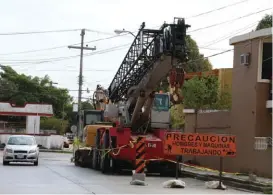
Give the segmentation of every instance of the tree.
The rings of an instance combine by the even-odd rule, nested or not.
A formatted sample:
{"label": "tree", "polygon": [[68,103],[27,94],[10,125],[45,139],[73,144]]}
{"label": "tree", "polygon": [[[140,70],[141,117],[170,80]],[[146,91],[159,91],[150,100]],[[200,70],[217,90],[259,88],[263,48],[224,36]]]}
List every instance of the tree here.
{"label": "tree", "polygon": [[71,103],[72,99],[69,94],[67,89],[58,88],[52,85],[53,83],[47,75],[42,78],[27,76],[23,74],[19,74],[10,67],[5,65],[2,69],[3,70],[0,74],[0,91],[1,89],[0,101],[5,101],[14,102],[18,105],[22,105],[28,102],[45,103],[52,104],[53,106],[54,114],[57,118],[61,118],[64,106]]}
{"label": "tree", "polygon": [[266,28],[271,28],[272,26],[272,15],[267,14],[261,19],[263,20],[260,20],[256,28],[256,31],[259,30]]}
{"label": "tree", "polygon": [[[208,59],[204,58],[204,56],[199,52],[199,48],[196,42],[188,35],[186,37],[186,43],[189,53],[188,58],[188,62],[183,66],[186,73],[195,72],[200,72],[212,70],[212,65]],[[173,128],[182,128],[182,127],[184,123],[183,116],[184,118],[183,109],[183,105],[175,105],[170,109]],[[169,91],[169,85],[166,76],[166,78],[162,79],[161,83],[157,86],[156,91],[158,91],[162,90],[165,92]]]}
{"label": "tree", "polygon": [[183,107],[182,105],[176,105],[171,109],[172,117],[172,126],[175,128],[182,128],[184,124],[184,119],[185,117],[183,113],[184,108],[192,109],[196,109],[196,121],[197,119],[197,111],[204,109],[231,109],[231,95],[228,90],[222,89],[220,92],[218,78],[214,76],[208,76],[206,77],[195,77],[189,80],[185,81],[184,85],[182,89],[182,92],[184,99]]}
{"label": "tree", "polygon": [[[60,133],[64,132],[64,128],[67,128],[68,121],[70,116],[67,116],[66,112],[70,106],[72,99],[69,94],[67,89],[59,88],[52,85],[53,83],[48,75],[41,78],[28,76],[23,74],[19,74],[9,66],[1,66],[0,79],[0,101],[4,101],[16,103],[18,105],[23,105],[28,102],[43,103],[52,104],[54,113],[54,117],[49,119],[50,118],[41,118],[41,128],[54,129]],[[5,120],[20,121],[25,120],[25,117],[0,117]],[[72,112],[72,105],[71,110]]]}
{"label": "tree", "polygon": [[218,78],[214,76],[208,76],[206,77],[200,77],[202,78],[195,77],[185,82],[185,83],[182,90],[184,98],[184,107],[186,108],[190,108],[198,110],[205,109],[230,109],[231,107],[231,96],[228,92],[224,90],[221,92],[219,88],[219,85]]}
{"label": "tree", "polygon": [[[199,48],[196,42],[188,35],[186,37],[186,44],[189,52],[188,57],[188,62],[183,66],[186,73],[195,72],[202,72],[212,70],[212,65],[208,59],[204,58],[204,56],[199,52]],[[162,79],[161,84],[160,82],[156,88],[156,91],[162,90],[166,92],[167,91],[169,91],[169,85],[167,79],[167,75],[166,77]]]}
{"label": "tree", "polygon": [[53,117],[49,118],[41,118],[40,123],[40,128],[46,130],[56,130],[57,134],[61,134],[61,135],[65,133],[65,132],[68,127],[68,122],[69,121],[60,119]]}
{"label": "tree", "polygon": [[189,60],[184,67],[185,71],[188,72],[200,72],[207,71],[212,69],[212,65],[209,61],[208,59],[204,58],[204,56],[199,52],[199,48],[196,42],[188,35],[186,37],[186,44],[188,48],[189,52]]}
{"label": "tree", "polygon": [[81,106],[83,110],[90,110],[94,109],[93,105],[88,101],[85,101],[81,103],[83,105]]}

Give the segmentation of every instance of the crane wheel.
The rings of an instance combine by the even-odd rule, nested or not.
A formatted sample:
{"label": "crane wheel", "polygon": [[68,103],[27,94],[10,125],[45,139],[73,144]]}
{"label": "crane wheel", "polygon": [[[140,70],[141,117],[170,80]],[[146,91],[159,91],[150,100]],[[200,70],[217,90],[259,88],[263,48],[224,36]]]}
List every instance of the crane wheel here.
{"label": "crane wheel", "polygon": [[92,149],[92,168],[96,170],[99,170],[100,168],[99,159],[100,161],[99,156],[99,151],[95,149],[97,148],[100,149],[100,135],[101,137],[100,129],[97,129],[96,136],[96,140],[95,147],[96,148]]}
{"label": "crane wheel", "polygon": [[[106,173],[105,174],[110,172],[110,157],[109,153],[105,153],[107,152],[106,150],[102,153],[100,163],[100,166],[102,173]],[[103,149],[109,149],[110,145],[109,132],[109,130],[106,130],[103,141]]]}
{"label": "crane wheel", "polygon": [[94,149],[92,151],[93,156],[92,154],[92,168],[96,170],[100,169],[99,168],[98,159],[98,151]]}
{"label": "crane wheel", "polygon": [[81,166],[81,163],[79,162],[80,158],[81,155],[79,150],[78,149],[75,153],[75,155],[74,162],[75,166]]}
{"label": "crane wheel", "polygon": [[171,177],[175,177],[176,175],[176,164],[174,163],[167,163],[168,165],[169,166],[163,169],[161,169],[160,175],[164,177],[165,176]]}

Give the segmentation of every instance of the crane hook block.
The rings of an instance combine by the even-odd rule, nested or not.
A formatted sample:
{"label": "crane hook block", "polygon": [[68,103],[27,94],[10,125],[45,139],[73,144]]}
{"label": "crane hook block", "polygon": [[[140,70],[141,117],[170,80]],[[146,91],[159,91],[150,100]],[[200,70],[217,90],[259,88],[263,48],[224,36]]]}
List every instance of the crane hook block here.
{"label": "crane hook block", "polygon": [[169,74],[169,83],[173,89],[173,87],[178,87],[179,87],[179,88],[183,86],[185,78],[185,72],[183,68],[172,68]]}

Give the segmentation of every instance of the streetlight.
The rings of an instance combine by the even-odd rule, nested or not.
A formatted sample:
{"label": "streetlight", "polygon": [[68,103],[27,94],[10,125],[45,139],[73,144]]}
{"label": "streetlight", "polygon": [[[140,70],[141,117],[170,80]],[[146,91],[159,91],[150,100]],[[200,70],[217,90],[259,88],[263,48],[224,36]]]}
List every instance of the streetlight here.
{"label": "streetlight", "polygon": [[128,33],[135,37],[137,37],[130,31],[124,30],[126,29],[120,30],[117,29],[113,31],[117,34]]}

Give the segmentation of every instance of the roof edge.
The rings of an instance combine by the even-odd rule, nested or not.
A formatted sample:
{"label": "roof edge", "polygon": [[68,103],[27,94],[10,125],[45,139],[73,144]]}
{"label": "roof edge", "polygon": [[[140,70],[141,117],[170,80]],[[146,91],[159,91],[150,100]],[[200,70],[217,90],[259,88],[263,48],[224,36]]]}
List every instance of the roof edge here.
{"label": "roof edge", "polygon": [[229,44],[232,45],[236,43],[237,43],[253,39],[261,37],[263,37],[267,36],[272,35],[272,28],[264,28],[266,29],[262,29],[257,31],[253,31],[248,33],[233,37],[229,40]]}

